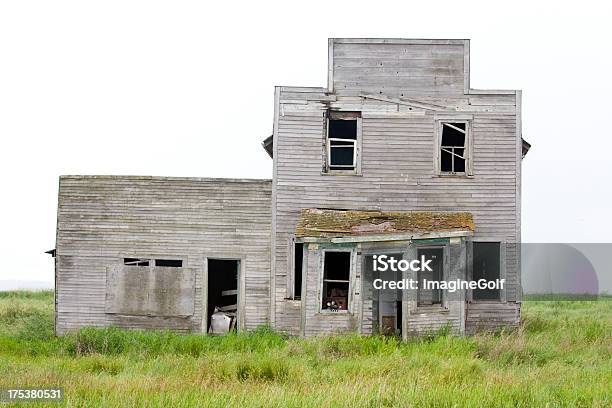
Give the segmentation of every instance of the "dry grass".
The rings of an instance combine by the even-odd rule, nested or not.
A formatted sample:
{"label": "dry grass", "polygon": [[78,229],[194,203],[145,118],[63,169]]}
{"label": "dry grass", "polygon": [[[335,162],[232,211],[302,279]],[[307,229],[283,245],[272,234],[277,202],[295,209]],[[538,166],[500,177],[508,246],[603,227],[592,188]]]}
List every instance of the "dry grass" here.
{"label": "dry grass", "polygon": [[535,406],[606,407],[611,405],[610,386],[612,382],[612,303],[608,300],[593,302],[526,302],[524,306],[524,325],[516,332],[460,338],[441,333],[430,338],[404,342],[391,338],[350,335],[305,339],[289,338],[265,329],[250,333],[220,337],[106,329],[87,329],[57,339],[48,331],[52,324],[52,293],[34,295],[25,293],[0,296],[0,386],[65,387],[67,406],[246,406],[335,407],[424,406],[441,407],[462,406],[531,407]]}

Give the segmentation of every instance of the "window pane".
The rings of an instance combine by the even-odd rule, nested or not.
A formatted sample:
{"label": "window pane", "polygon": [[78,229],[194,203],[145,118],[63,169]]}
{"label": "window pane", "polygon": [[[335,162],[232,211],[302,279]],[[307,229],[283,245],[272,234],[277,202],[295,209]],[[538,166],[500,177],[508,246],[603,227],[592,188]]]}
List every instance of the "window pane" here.
{"label": "window pane", "polygon": [[331,146],[330,151],[331,158],[330,159],[330,166],[342,166],[340,165],[353,166],[354,147],[352,146]]}
{"label": "window pane", "polygon": [[351,139],[356,140],[357,136],[357,120],[338,120],[330,119],[329,122],[328,138],[336,138]]}
{"label": "window pane", "polygon": [[350,262],[351,252],[324,252],[324,280],[349,280],[350,272]]}
{"label": "window pane", "polygon": [[[459,158],[461,157],[454,156],[454,171],[457,172],[465,172],[465,159]],[[464,155],[464,150],[466,149],[459,148],[455,148],[454,151],[457,155]]]}
{"label": "window pane", "polygon": [[170,259],[156,259],[155,262],[155,266],[170,267],[182,267],[182,260]]}
{"label": "window pane", "polygon": [[133,266],[149,266],[149,261],[148,259],[134,258],[124,258],[124,265]]}
{"label": "window pane", "polygon": [[[500,278],[500,242],[473,242],[473,264],[472,279],[477,282],[480,278],[489,281],[493,281]],[[498,289],[477,289],[473,291],[473,299],[478,300],[496,300],[500,299],[500,294]]]}
{"label": "window pane", "polygon": [[444,172],[451,172],[452,170],[452,155],[446,151],[441,151],[441,171]]}
{"label": "window pane", "polygon": [[[464,147],[465,139],[465,134],[450,127],[442,124],[442,146],[455,146]],[[465,123],[450,123],[455,127],[465,130]]]}
{"label": "window pane", "polygon": [[333,310],[348,310],[348,299],[349,283],[335,282],[323,282],[323,290],[322,309]]}

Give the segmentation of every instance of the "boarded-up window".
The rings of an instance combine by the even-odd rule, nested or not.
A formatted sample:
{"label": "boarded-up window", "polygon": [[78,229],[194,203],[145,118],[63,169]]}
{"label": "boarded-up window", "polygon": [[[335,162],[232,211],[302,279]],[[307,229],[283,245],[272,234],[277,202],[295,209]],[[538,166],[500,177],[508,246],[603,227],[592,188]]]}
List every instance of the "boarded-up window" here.
{"label": "boarded-up window", "polygon": [[163,267],[122,265],[107,266],[106,299],[105,309],[106,313],[115,314],[141,316],[192,316],[194,311],[195,270],[191,268],[181,268],[171,269]]}
{"label": "boarded-up window", "polygon": [[179,268],[183,266],[183,261],[180,259],[153,259],[155,260],[144,258],[124,258],[124,265],[129,266],[152,266],[171,267],[175,267]]}
{"label": "boarded-up window", "polygon": [[[472,280],[477,281],[480,279],[484,279],[488,281],[494,281],[500,278],[500,242],[473,242],[473,261]],[[500,293],[499,289],[474,289],[472,295],[473,300],[500,300]]]}
{"label": "boarded-up window", "polygon": [[322,309],[334,311],[339,310],[347,310],[348,308],[350,274],[351,264],[351,252],[347,251],[325,251],[324,254],[322,298]]}

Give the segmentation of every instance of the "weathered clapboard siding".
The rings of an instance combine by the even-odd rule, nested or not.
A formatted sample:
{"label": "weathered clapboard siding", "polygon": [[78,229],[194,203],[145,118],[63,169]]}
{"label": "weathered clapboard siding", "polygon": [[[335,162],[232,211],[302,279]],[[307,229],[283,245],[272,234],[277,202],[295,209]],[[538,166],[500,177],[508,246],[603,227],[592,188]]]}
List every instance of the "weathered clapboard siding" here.
{"label": "weathered clapboard siding", "polygon": [[[60,181],[57,240],[57,294],[56,329],[58,333],[85,326],[102,326],[115,325],[123,327],[171,329],[179,331],[200,331],[202,318],[203,265],[207,256],[242,257],[244,280],[244,328],[250,329],[268,323],[270,276],[271,181],[267,180],[246,180],[120,176],[61,176]],[[107,292],[107,268],[122,264],[124,257],[148,257],[183,258],[183,270],[194,270],[193,316],[130,316],[108,312],[105,308]]]}
{"label": "weathered clapboard siding", "polygon": [[486,302],[473,302],[468,304],[466,320],[466,334],[473,334],[480,331],[496,331],[505,328],[512,328],[517,327],[520,321],[520,304],[512,303]]}
{"label": "weathered clapboard siding", "polygon": [[397,97],[415,95],[462,95],[467,86],[465,68],[468,64],[469,40],[389,40],[329,39],[331,78],[330,90],[339,95],[350,95],[365,92]]}
{"label": "weathered clapboard siding", "polygon": [[[514,301],[520,301],[520,255],[517,249],[520,242],[520,129],[520,93],[513,91],[477,91],[469,89],[469,42],[463,40],[402,42],[377,40],[330,40],[329,88],[277,87],[275,99],[273,209],[273,304],[271,323],[275,328],[298,334],[300,330],[300,320],[311,314],[311,310],[300,312],[300,304],[286,299],[290,248],[288,244],[296,226],[300,209],[313,207],[391,211],[467,211],[473,214],[475,225],[474,240],[505,242],[506,308],[519,310]],[[328,175],[322,173],[325,130],[324,112],[328,109],[362,111],[361,175]],[[472,122],[473,152],[473,177],[445,177],[436,175],[434,164],[434,147],[435,118],[440,114],[450,118],[454,115],[470,115]],[[441,112],[368,98],[363,94],[379,94],[386,98],[409,98],[442,106]],[[353,327],[349,319],[333,316],[333,322],[311,324],[305,319],[306,332],[325,332],[330,325],[339,330]],[[438,325],[433,317],[429,324],[433,328]]]}

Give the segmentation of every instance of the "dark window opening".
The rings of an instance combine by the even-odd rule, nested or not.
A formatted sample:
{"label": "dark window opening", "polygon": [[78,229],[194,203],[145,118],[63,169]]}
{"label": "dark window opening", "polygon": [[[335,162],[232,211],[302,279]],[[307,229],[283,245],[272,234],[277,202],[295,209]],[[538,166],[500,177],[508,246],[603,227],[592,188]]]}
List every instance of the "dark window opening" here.
{"label": "dark window opening", "polygon": [[467,134],[466,123],[456,123],[442,122],[442,130],[440,150],[440,168],[441,172],[450,173],[465,173],[466,169],[466,136]]}
{"label": "dark window opening", "polygon": [[[238,283],[239,260],[232,260],[208,259],[207,306],[207,326],[209,329],[209,333],[217,333],[235,329],[237,321]],[[227,321],[229,326],[220,331],[220,327],[215,327],[215,330],[210,330],[211,326],[211,319],[215,311],[223,312],[226,317],[218,316]]]}
{"label": "dark window opening", "polygon": [[[488,281],[494,281],[500,278],[500,242],[473,242],[473,261],[472,280],[477,281],[480,279],[484,279]],[[473,289],[472,296],[474,300],[500,300],[500,293],[499,289]]]}
{"label": "dark window opening", "polygon": [[124,258],[124,265],[131,266],[149,266],[150,262],[150,260],[149,259],[137,258]]}
{"label": "dark window opening", "polygon": [[330,119],[329,124],[329,137],[332,138],[345,139],[349,139],[356,140],[357,136],[357,119]]}
{"label": "dark window opening", "polygon": [[348,309],[349,283],[351,264],[351,252],[333,252],[324,252],[323,290],[322,303],[322,309],[335,311]]}
{"label": "dark window opening", "polygon": [[182,267],[183,260],[171,259],[156,259],[155,262],[155,266],[166,267]]}
{"label": "dark window opening", "polygon": [[417,306],[436,305],[441,305],[443,298],[443,292],[438,286],[428,287],[425,284],[425,280],[430,282],[434,281],[441,282],[443,279],[443,248],[423,248],[417,250],[417,256],[420,260],[422,255],[427,260],[431,260],[429,266],[432,270],[419,271],[417,274],[418,283],[417,300]]}
{"label": "dark window opening", "polygon": [[303,243],[294,243],[294,271],[293,294],[293,299],[301,299],[302,281],[302,275],[303,253]]}
{"label": "dark window opening", "polygon": [[354,170],[356,167],[356,152],[357,130],[357,119],[359,116],[359,112],[331,112],[328,122],[328,149],[329,170]]}

